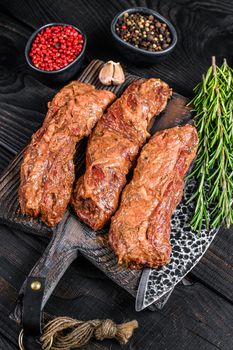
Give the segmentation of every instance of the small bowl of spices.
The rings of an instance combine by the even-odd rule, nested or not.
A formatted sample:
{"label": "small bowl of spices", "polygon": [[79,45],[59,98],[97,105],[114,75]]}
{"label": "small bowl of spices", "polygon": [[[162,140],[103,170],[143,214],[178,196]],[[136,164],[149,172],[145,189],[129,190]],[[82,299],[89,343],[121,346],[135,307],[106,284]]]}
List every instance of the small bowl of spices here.
{"label": "small bowl of spices", "polygon": [[170,22],[154,10],[142,7],[135,7],[121,12],[116,15],[111,24],[111,30],[116,46],[125,57],[137,64],[154,64],[168,56],[173,50],[177,42],[177,34],[175,29]]}
{"label": "small bowl of spices", "polygon": [[81,68],[85,53],[86,43],[87,42],[85,34],[79,29],[72,25],[60,23],[51,23],[41,27],[33,33],[26,44],[25,53],[26,60],[31,68],[48,81],[64,82],[70,80],[78,71]]}

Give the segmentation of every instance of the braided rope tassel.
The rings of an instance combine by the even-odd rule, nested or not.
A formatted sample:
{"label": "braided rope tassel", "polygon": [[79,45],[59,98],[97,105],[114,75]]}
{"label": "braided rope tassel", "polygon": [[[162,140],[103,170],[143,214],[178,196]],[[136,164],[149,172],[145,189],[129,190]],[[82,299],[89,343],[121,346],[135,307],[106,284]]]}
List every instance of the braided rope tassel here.
{"label": "braided rope tassel", "polygon": [[115,338],[122,344],[126,344],[133,333],[134,329],[138,327],[138,322],[135,320],[121,324],[115,324],[111,319],[101,320],[97,319],[88,321],[82,321],[66,317],[59,317],[47,323],[44,329],[44,333],[40,338],[43,350],[67,350],[80,347],[88,343],[92,337],[99,340]]}

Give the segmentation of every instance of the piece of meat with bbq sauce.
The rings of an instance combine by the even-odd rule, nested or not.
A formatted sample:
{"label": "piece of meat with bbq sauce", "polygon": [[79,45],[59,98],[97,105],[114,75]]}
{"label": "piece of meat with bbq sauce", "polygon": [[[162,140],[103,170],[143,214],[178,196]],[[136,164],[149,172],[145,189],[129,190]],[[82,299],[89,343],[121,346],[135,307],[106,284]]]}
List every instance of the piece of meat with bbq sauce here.
{"label": "piece of meat with bbq sauce", "polygon": [[49,109],[42,126],[33,136],[30,144],[25,151],[23,162],[21,168],[21,181],[19,191],[19,200],[22,213],[36,217],[40,216],[44,222],[50,226],[56,225],[62,218],[70,199],[74,178],[74,169],[73,158],[75,151],[76,145],[84,136],[88,136],[98,120],[101,118],[108,105],[116,98],[112,92],[104,90],[96,90],[94,86],[76,81],[74,81],[65,87],[57,94],[49,105]]}
{"label": "piece of meat with bbq sauce", "polygon": [[154,116],[156,116],[166,107],[167,102],[171,95],[171,90],[168,85],[159,79],[152,78],[150,79],[141,79],[134,82],[129,86],[118,100],[111,106],[103,117],[97,124],[89,139],[86,156],[86,173],[77,181],[72,198],[72,204],[75,211],[80,218],[82,220],[95,230],[100,229],[107,224],[117,208],[120,194],[126,183],[126,176],[131,168],[132,164],[149,135],[147,130]]}
{"label": "piece of meat with bbq sauce", "polygon": [[119,209],[112,218],[109,234],[109,243],[117,255],[119,264],[123,264],[134,269],[139,269],[145,266],[153,268],[167,264],[170,260],[171,249],[170,238],[171,217],[174,210],[182,198],[184,185],[184,177],[190,166],[196,154],[198,141],[197,131],[192,125],[186,125],[182,127],[177,127],[158,132],[151,139],[144,147],[140,155],[131,181],[124,189]]}

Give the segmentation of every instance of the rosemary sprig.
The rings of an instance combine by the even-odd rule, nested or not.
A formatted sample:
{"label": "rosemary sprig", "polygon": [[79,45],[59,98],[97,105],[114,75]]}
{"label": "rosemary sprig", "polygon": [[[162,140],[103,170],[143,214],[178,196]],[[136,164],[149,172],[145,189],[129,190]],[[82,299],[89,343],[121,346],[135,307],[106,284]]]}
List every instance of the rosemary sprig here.
{"label": "rosemary sprig", "polygon": [[233,192],[233,70],[230,68],[225,59],[221,67],[216,66],[215,57],[213,57],[211,66],[202,80],[194,89],[195,96],[191,102],[195,112],[194,122],[198,132],[199,138],[199,143],[197,157],[192,172],[188,178],[194,178],[197,184],[196,190],[189,201],[194,201],[195,205],[195,211],[191,223],[193,229],[200,231],[204,223],[207,227],[218,228],[224,221],[228,228],[233,222],[232,196]]}

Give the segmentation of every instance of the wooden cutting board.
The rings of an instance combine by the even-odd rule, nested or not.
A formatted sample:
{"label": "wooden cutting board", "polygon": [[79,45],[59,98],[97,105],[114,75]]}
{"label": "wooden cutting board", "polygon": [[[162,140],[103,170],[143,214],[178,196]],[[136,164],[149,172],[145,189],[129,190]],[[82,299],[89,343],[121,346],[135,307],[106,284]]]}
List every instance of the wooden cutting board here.
{"label": "wooden cutting board", "polygon": [[[108,230],[107,228],[96,233],[84,224],[75,216],[70,208],[67,211],[62,222],[56,228],[52,229],[48,227],[39,220],[21,214],[18,199],[19,173],[23,155],[23,150],[10,165],[0,179],[0,220],[9,225],[16,227],[33,234],[51,238],[50,243],[43,256],[31,271],[30,275],[46,278],[46,282],[42,304],[42,309],[60,279],[70,264],[77,257],[78,251],[82,254],[97,266],[113,280],[128,291],[131,295],[136,296],[142,272],[129,270],[118,266],[114,253],[109,247],[105,238]],[[164,129],[189,122],[192,120],[190,111],[186,106],[188,99],[174,92],[164,112],[157,118],[156,118],[151,131],[152,134],[156,131]],[[99,89],[107,89],[98,80],[99,71],[104,62],[95,59],[85,70],[78,79],[81,81],[95,85]],[[77,178],[83,173],[85,165],[85,155],[86,139],[77,145],[77,151],[75,159]],[[126,73],[126,79],[125,83],[117,87],[106,87],[119,96],[130,83],[139,77]],[[166,285],[166,289],[162,289],[161,295],[156,295],[157,306],[162,306],[164,301],[169,293],[177,282],[175,280],[173,284]],[[140,288],[145,292],[145,288],[150,290],[150,280],[144,278]],[[21,300],[15,312],[15,318],[20,322],[21,316]],[[153,304],[153,297],[150,296],[148,304]],[[24,291],[24,286],[20,294],[22,298]],[[146,273],[151,269],[145,269]]]}

